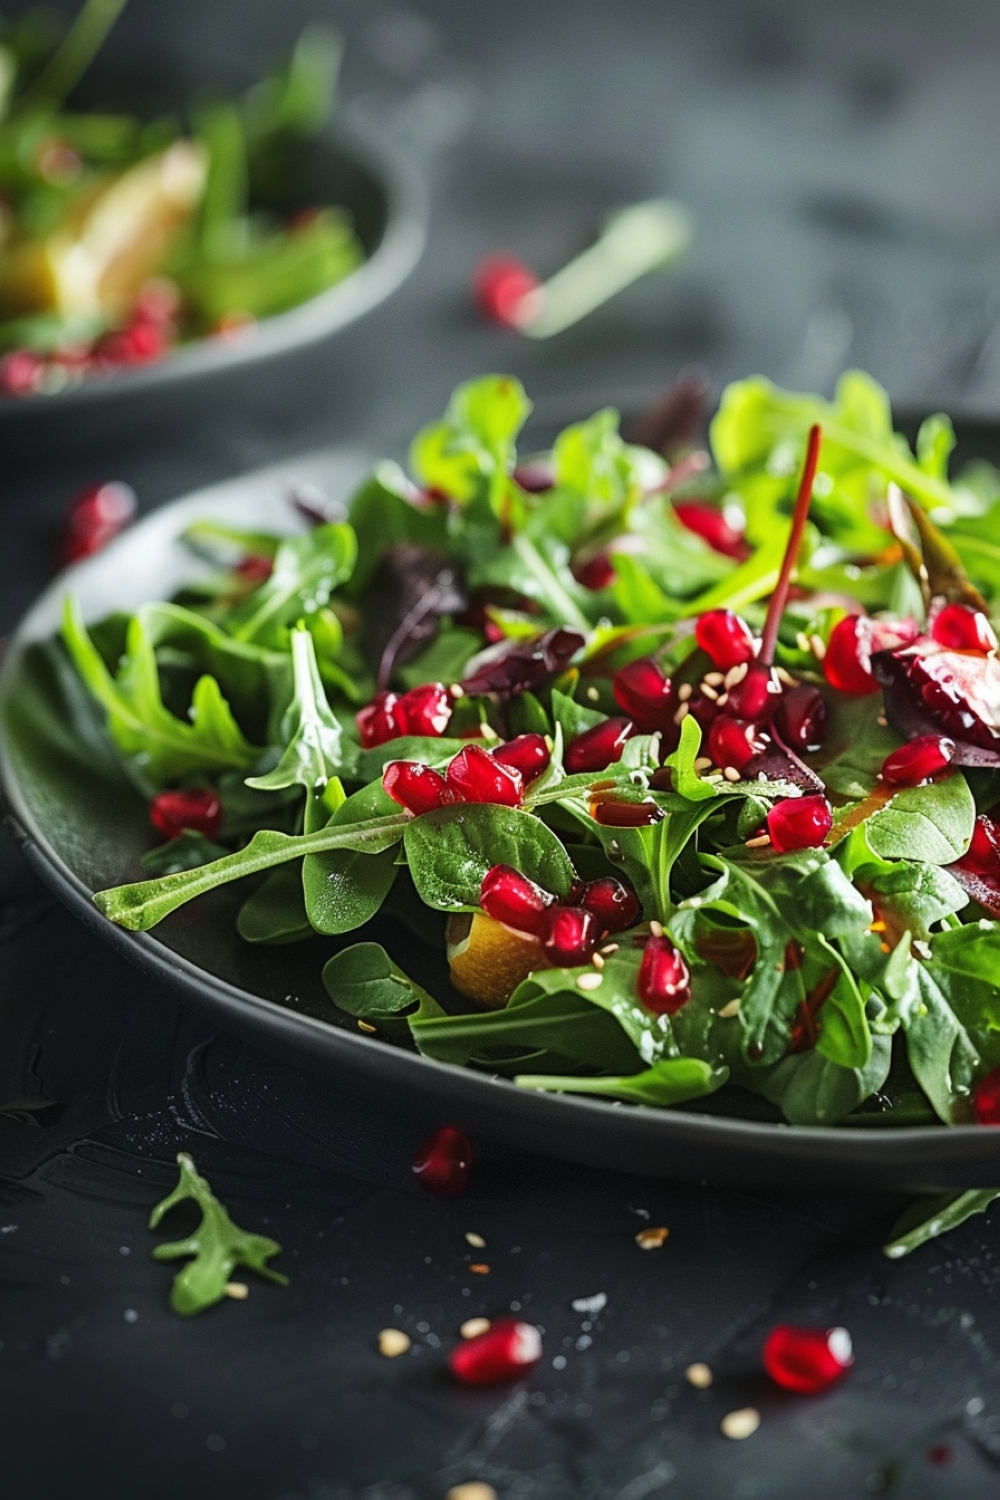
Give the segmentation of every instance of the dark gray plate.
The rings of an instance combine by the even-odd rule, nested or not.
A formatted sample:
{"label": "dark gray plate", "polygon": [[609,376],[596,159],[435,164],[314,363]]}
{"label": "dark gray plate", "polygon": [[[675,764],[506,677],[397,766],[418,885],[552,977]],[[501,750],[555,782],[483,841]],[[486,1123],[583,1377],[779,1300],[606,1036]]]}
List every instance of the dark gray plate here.
{"label": "dark gray plate", "polygon": [[[94,890],[140,876],[138,857],[155,842],[142,801],[109,756],[100,725],[60,651],[51,645],[65,591],[72,587],[89,619],[170,594],[200,567],[176,539],[195,518],[216,518],[247,527],[294,531],[296,522],[286,499],[290,483],[315,483],[331,495],[346,495],[368,465],[367,455],[339,448],[196,493],[149,516],[98,556],[54,581],[31,610],[12,640],[0,676],[0,779],[9,817],[29,862],[80,918],[144,970],[173,986],[189,1003],[213,1015],[220,1025],[334,1080],[355,1093],[418,1098],[478,1138],[488,1133],[516,1144],[600,1166],[672,1176],[785,1187],[918,1189],[946,1185],[990,1185],[1000,1182],[1000,1132],[976,1128],[868,1129],[802,1129],[688,1111],[658,1111],[522,1091],[509,1082],[437,1063],[363,1035],[329,1003],[320,984],[320,968],[334,944],[325,938],[277,949],[250,947],[235,932],[234,915],[242,895],[230,886],[182,909],[150,934],[130,934],[102,919],[91,902]],[[444,978],[443,959],[396,924],[381,933],[402,963],[431,989]]]}

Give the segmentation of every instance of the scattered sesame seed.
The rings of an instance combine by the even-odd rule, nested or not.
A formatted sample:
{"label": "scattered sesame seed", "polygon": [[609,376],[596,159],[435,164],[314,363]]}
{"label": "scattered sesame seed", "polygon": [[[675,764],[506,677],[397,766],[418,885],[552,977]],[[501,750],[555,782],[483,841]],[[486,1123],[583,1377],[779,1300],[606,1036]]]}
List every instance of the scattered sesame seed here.
{"label": "scattered sesame seed", "polygon": [[378,1334],[378,1351],[385,1358],[395,1358],[407,1352],[411,1347],[411,1339],[406,1333],[398,1329],[390,1328],[385,1328]]}
{"label": "scattered sesame seed", "polygon": [[706,1389],[711,1386],[713,1379],[712,1371],[708,1365],[702,1362],[696,1362],[687,1367],[685,1374],[688,1383],[698,1389]]}
{"label": "scattered sesame seed", "polygon": [[713,763],[710,757],[697,757],[694,762],[694,769],[697,771],[703,771],[709,769]]}
{"label": "scattered sesame seed", "polygon": [[464,1339],[470,1339],[478,1337],[488,1331],[491,1325],[488,1318],[480,1316],[468,1319],[462,1323],[459,1330],[460,1336]]}
{"label": "scattered sesame seed", "polygon": [[881,727],[887,727],[887,719],[885,715],[880,713],[877,717],[877,724]]}
{"label": "scattered sesame seed", "polygon": [[717,687],[723,685],[725,678],[725,674],[719,671],[712,671],[705,674],[703,681],[711,686]]}
{"label": "scattered sesame seed", "polygon": [[807,634],[803,631],[799,631],[796,636],[796,644],[801,652],[808,653],[810,650],[810,640]]}
{"label": "scattered sesame seed", "polygon": [[717,702],[720,696],[715,687],[708,683],[707,678],[700,683],[700,690],[704,697],[708,698],[711,702]]}
{"label": "scattered sesame seed", "polygon": [[780,666],[775,668],[776,675],[781,683],[787,686],[791,687],[796,685],[796,679],[784,668]]}
{"label": "scattered sesame seed", "polygon": [[497,1493],[491,1485],[480,1481],[471,1481],[454,1486],[447,1492],[445,1500],[498,1500]]}
{"label": "scattered sesame seed", "polygon": [[610,956],[619,951],[620,945],[616,943],[610,943],[605,945],[601,948],[600,953],[605,956]]}
{"label": "scattered sesame seed", "polygon": [[465,696],[465,689],[458,683],[454,683],[449,688],[449,692],[452,697],[458,699]]}
{"label": "scattered sesame seed", "polygon": [[361,1019],[358,1019],[357,1024],[360,1030],[368,1034],[376,1034],[377,1028],[373,1025]]}
{"label": "scattered sesame seed", "polygon": [[661,1248],[669,1236],[669,1229],[664,1226],[658,1226],[641,1229],[635,1236],[635,1243],[643,1250],[652,1250]]}
{"label": "scattered sesame seed", "polygon": [[486,1240],[478,1233],[469,1231],[465,1233],[464,1237],[467,1243],[474,1248],[481,1249],[486,1248]]}
{"label": "scattered sesame seed", "polygon": [[728,693],[724,693],[720,695],[717,701],[717,707],[720,709],[724,707],[728,702]]}
{"label": "scattered sesame seed", "polygon": [[677,696],[679,702],[687,702],[692,696],[693,692],[693,688],[692,684],[688,682],[684,682],[678,687]]}
{"label": "scattered sesame seed", "polygon": [[725,766],[722,771],[723,776],[731,783],[738,783],[741,779],[741,773],[733,766]]}
{"label": "scattered sesame seed", "polygon": [[600,695],[599,691],[596,686],[592,685],[586,689],[586,695],[589,701],[594,702],[598,702]]}
{"label": "scattered sesame seed", "polygon": [[678,726],[682,723],[689,711],[689,706],[687,702],[682,702],[680,706],[673,716],[673,723]]}
{"label": "scattered sesame seed", "polygon": [[594,953],[592,956],[592,964],[598,971],[603,970],[605,963],[604,957],[599,953]]}
{"label": "scattered sesame seed", "polygon": [[720,1425],[723,1435],[733,1440],[741,1440],[747,1438],[757,1431],[761,1422],[761,1416],[758,1410],[752,1407],[747,1407],[732,1411],[723,1418]]}
{"label": "scattered sesame seed", "polygon": [[471,1273],[484,1276],[490,1274],[490,1266],[485,1263],[472,1263],[467,1267]]}
{"label": "scattered sesame seed", "polygon": [[771,844],[770,835],[765,833],[751,838],[745,841],[745,847],[752,848],[764,847]]}
{"label": "scattered sesame seed", "polygon": [[719,1010],[717,1014],[721,1018],[726,1019],[734,1017],[739,1013],[741,1006],[741,997],[736,997]]}
{"label": "scattered sesame seed", "polygon": [[662,938],[664,935],[664,930],[662,924],[658,921],[654,919],[649,924],[651,935],[657,938]]}
{"label": "scattered sesame seed", "polygon": [[809,638],[813,653],[818,660],[822,661],[825,657],[827,650],[826,644],[818,634],[812,634]]}
{"label": "scattered sesame seed", "polygon": [[249,1286],[242,1282],[234,1281],[226,1284],[224,1288],[226,1296],[234,1300],[246,1300],[249,1295]]}
{"label": "scattered sesame seed", "polygon": [[576,983],[578,988],[584,991],[594,991],[600,987],[603,981],[603,977],[600,972],[592,971],[588,971],[578,976]]}
{"label": "scattered sesame seed", "polygon": [[726,688],[727,692],[735,686],[746,676],[748,669],[748,664],[744,662],[738,664],[730,669],[726,674],[723,680],[724,687]]}

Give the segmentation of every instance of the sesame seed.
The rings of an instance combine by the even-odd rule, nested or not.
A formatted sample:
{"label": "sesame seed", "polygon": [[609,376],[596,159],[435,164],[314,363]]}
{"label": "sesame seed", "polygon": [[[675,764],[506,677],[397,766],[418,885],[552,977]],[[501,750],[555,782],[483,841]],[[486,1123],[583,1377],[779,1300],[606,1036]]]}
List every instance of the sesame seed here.
{"label": "sesame seed", "polygon": [[610,943],[601,948],[600,953],[605,956],[610,956],[619,951],[620,945],[616,943]]}
{"label": "sesame seed", "polygon": [[734,1017],[739,1013],[741,1006],[741,998],[737,997],[729,1002],[717,1012],[719,1018],[727,1019]]}
{"label": "sesame seed", "polygon": [[661,1248],[669,1236],[669,1229],[663,1225],[640,1230],[635,1236],[635,1243],[642,1249],[647,1251]]}
{"label": "sesame seed", "polygon": [[596,686],[590,685],[586,691],[586,695],[589,701],[594,702],[598,702],[600,695],[599,690]]}
{"label": "sesame seed", "polygon": [[712,671],[705,674],[703,681],[711,686],[717,687],[723,684],[725,678],[725,674],[719,671]]}
{"label": "sesame seed", "polygon": [[470,1339],[478,1337],[490,1329],[490,1320],[484,1317],[474,1317],[463,1322],[459,1330],[460,1336],[464,1339]]}
{"label": "sesame seed", "polygon": [[385,1328],[378,1334],[378,1351],[385,1358],[395,1358],[407,1352],[411,1347],[411,1340],[405,1332],[392,1328]]}
{"label": "sesame seed", "polygon": [[375,1026],[361,1019],[357,1021],[358,1028],[363,1032],[369,1034],[376,1034],[377,1030]]}
{"label": "sesame seed", "polygon": [[693,688],[692,684],[688,682],[684,682],[677,688],[677,697],[679,702],[687,702],[692,696],[693,692]]}
{"label": "sesame seed", "polygon": [[713,702],[717,702],[720,695],[714,686],[708,683],[707,679],[701,682],[700,687],[701,694]]}
{"label": "sesame seed", "polygon": [[825,657],[827,650],[826,644],[818,634],[812,634],[809,638],[813,653],[818,660],[822,661]]}
{"label": "sesame seed", "polygon": [[576,982],[578,988],[584,991],[594,991],[599,988],[603,981],[602,975],[598,972],[590,971],[579,975]]}
{"label": "sesame seed", "polygon": [[881,727],[887,727],[887,719],[885,715],[880,713],[877,717],[877,724]]}
{"label": "sesame seed", "polygon": [[709,769],[713,763],[710,757],[697,757],[694,762],[694,770],[700,772]]}
{"label": "sesame seed", "polygon": [[741,1440],[747,1438],[757,1431],[761,1422],[760,1412],[752,1406],[732,1411],[723,1418],[720,1425],[723,1435],[733,1440]]}
{"label": "sesame seed", "polygon": [[738,783],[741,779],[741,772],[732,766],[727,766],[723,768],[723,776],[732,783]]}
{"label": "sesame seed", "polygon": [[800,651],[807,653],[810,651],[810,640],[807,634],[803,631],[799,631],[796,636],[796,644]]}
{"label": "sesame seed", "polygon": [[465,696],[465,691],[461,684],[456,683],[449,686],[449,693],[453,698],[458,699]]}
{"label": "sesame seed", "polygon": [[490,1268],[488,1264],[484,1263],[472,1263],[467,1267],[471,1273],[484,1276],[490,1274]]}
{"label": "sesame seed", "polygon": [[486,1248],[486,1241],[479,1233],[469,1231],[465,1233],[464,1237],[467,1243],[474,1248],[481,1249]]}
{"label": "sesame seed", "polygon": [[688,1383],[698,1389],[706,1389],[711,1386],[713,1379],[712,1371],[706,1363],[696,1362],[687,1367],[685,1374]]}
{"label": "sesame seed", "polygon": [[784,668],[779,666],[775,668],[776,675],[781,683],[790,687],[796,685],[796,679]]}
{"label": "sesame seed", "polygon": [[605,964],[605,960],[600,953],[594,953],[592,956],[592,963],[597,970],[602,970]]}
{"label": "sesame seed", "polygon": [[233,1281],[226,1284],[224,1288],[225,1295],[234,1300],[246,1300],[249,1295],[249,1287],[246,1283]]}
{"label": "sesame seed", "polygon": [[662,925],[659,921],[654,919],[649,924],[651,935],[657,938],[662,938],[664,935],[664,930]]}
{"label": "sesame seed", "polygon": [[689,706],[687,702],[683,702],[673,716],[673,723],[678,726],[680,725],[689,712]]}
{"label": "sesame seed", "polygon": [[749,848],[755,848],[767,846],[771,843],[770,834],[761,834],[749,839],[745,841],[745,846]]}
{"label": "sesame seed", "polygon": [[720,709],[724,707],[728,702],[729,694],[724,692],[724,693],[720,695],[717,701],[717,707]]}
{"label": "sesame seed", "polygon": [[738,684],[746,676],[748,669],[748,663],[744,662],[738,664],[730,669],[726,674],[723,680],[723,684],[728,691]]}

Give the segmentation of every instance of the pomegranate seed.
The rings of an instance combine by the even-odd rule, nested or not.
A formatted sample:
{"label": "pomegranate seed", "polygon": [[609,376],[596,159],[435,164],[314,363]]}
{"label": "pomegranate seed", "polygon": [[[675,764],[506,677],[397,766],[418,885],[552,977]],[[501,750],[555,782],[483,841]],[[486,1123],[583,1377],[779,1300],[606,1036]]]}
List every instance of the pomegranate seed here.
{"label": "pomegranate seed", "polygon": [[976,819],[969,849],[961,861],[964,866],[973,872],[985,875],[1000,873],[1000,830],[994,820],[986,815],[980,814]]}
{"label": "pomegranate seed", "polygon": [[15,349],[4,355],[0,362],[0,391],[9,396],[24,396],[36,393],[41,387],[45,375],[46,363],[42,356],[30,349]]}
{"label": "pomegranate seed", "polygon": [[496,865],[489,870],[482,880],[480,903],[484,911],[493,919],[519,931],[540,937],[546,929],[549,909],[556,902],[554,897],[509,865]]}
{"label": "pomegranate seed", "polygon": [[516,769],[498,763],[490,753],[480,747],[472,745],[460,751],[450,763],[446,772],[448,787],[459,793],[459,799],[475,803],[489,803],[512,807],[520,807],[522,800],[522,776]]}
{"label": "pomegranate seed", "polygon": [[674,502],[674,513],[685,528],[701,537],[713,550],[739,561],[745,560],[748,554],[748,547],[742,532],[733,527],[720,510],[703,502]]}
{"label": "pomegranate seed", "polygon": [[636,827],[651,826],[662,819],[664,813],[655,803],[646,801],[628,802],[611,797],[597,800],[591,804],[590,814],[601,826],[616,827]]}
{"label": "pomegranate seed", "polygon": [[989,1126],[1000,1125],[1000,1068],[994,1068],[977,1083],[972,1092],[972,1102],[975,1119],[980,1125]]}
{"label": "pomegranate seed", "polygon": [[833,819],[831,807],[825,796],[816,794],[781,800],[772,807],[767,817],[767,829],[773,848],[780,853],[821,846],[832,828]]}
{"label": "pomegranate seed", "polygon": [[959,603],[948,603],[936,615],[931,626],[931,634],[935,642],[948,649],[987,654],[997,649],[997,637],[986,615],[981,611]]}
{"label": "pomegranate seed", "polygon": [[371,703],[357,713],[355,719],[363,748],[373,748],[403,735],[406,731],[405,721],[399,707],[400,701],[397,695],[389,690],[377,694]]}
{"label": "pomegranate seed", "polygon": [[539,734],[529,733],[518,736],[492,752],[494,760],[501,764],[520,773],[525,785],[538,777],[550,764],[551,754],[546,738]]}
{"label": "pomegranate seed", "polygon": [[124,328],[110,332],[97,341],[94,352],[97,359],[112,365],[132,365],[152,362],[162,357],[169,345],[162,326],[149,322],[137,321]]}
{"label": "pomegranate seed", "polygon": [[927,1452],[928,1461],[935,1466],[945,1466],[954,1459],[954,1451],[948,1444],[935,1444]]}
{"label": "pomegranate seed", "polygon": [[137,505],[135,492],[129,485],[115,480],[88,487],[73,500],[67,512],[58,557],[59,567],[95,554],[109,544],[135,516]]}
{"label": "pomegranate seed", "polygon": [[954,757],[956,749],[955,742],[946,736],[930,734],[919,736],[888,755],[882,764],[881,773],[882,779],[890,786],[916,786],[935,777],[947,769]]}
{"label": "pomegranate seed", "polygon": [[507,327],[520,328],[530,314],[534,300],[532,295],[540,285],[538,278],[522,260],[509,254],[493,254],[483,258],[474,270],[473,289],[476,302],[482,314],[489,320]]}
{"label": "pomegranate seed", "polygon": [[197,832],[210,839],[218,837],[222,820],[222,805],[217,793],[209,788],[189,788],[161,792],[153,797],[149,804],[149,815],[154,827],[167,839],[173,839],[186,830]]}
{"label": "pomegranate seed", "polygon": [[576,736],[567,744],[564,755],[564,761],[567,772],[574,775],[602,770],[620,760],[626,742],[632,733],[634,727],[630,719],[610,718]]}
{"label": "pomegranate seed", "polygon": [[720,713],[711,722],[708,735],[707,750],[715,765],[721,769],[731,766],[740,771],[763,749],[763,743],[758,736],[755,724]]}
{"label": "pomegranate seed", "polygon": [[398,711],[407,733],[415,736],[438,737],[444,734],[451,718],[452,701],[447,689],[440,683],[431,683],[416,687],[403,694],[399,700]]}
{"label": "pomegranate seed", "polygon": [[607,876],[587,883],[579,894],[577,903],[597,918],[602,928],[602,935],[623,931],[635,925],[640,916],[640,904],[633,890],[614,876]]}
{"label": "pomegranate seed", "polygon": [[383,788],[400,806],[417,816],[447,804],[463,800],[455,795],[443,776],[434,769],[416,762],[396,761],[386,766],[383,775]]}
{"label": "pomegranate seed", "polygon": [[617,575],[612,561],[606,552],[600,552],[587,561],[574,567],[573,573],[577,582],[591,591],[599,591],[610,587]]}
{"label": "pomegranate seed", "polygon": [[870,670],[870,655],[865,643],[859,638],[860,617],[851,615],[844,618],[835,625],[830,635],[822,666],[827,680],[836,690],[855,695],[869,694],[878,690],[878,684]]}
{"label": "pomegranate seed", "polygon": [[631,662],[614,673],[613,690],[616,701],[640,729],[649,733],[671,729],[675,706],[673,685],[655,661],[647,656]]}
{"label": "pomegranate seed", "polygon": [[827,706],[819,689],[808,684],[800,683],[786,691],[779,701],[775,719],[775,724],[780,737],[789,748],[798,751],[814,752],[821,748],[826,736]]}
{"label": "pomegranate seed", "polygon": [[558,967],[573,967],[588,962],[603,934],[599,920],[592,912],[581,907],[556,905],[549,909],[543,941],[550,960]]}
{"label": "pomegranate seed", "polygon": [[667,936],[652,935],[646,943],[637,979],[637,991],[642,1004],[654,1013],[671,1015],[677,1012],[691,997],[690,971],[682,954]]}
{"label": "pomegranate seed", "polygon": [[540,1333],[534,1325],[511,1318],[494,1319],[487,1331],[458,1345],[449,1356],[449,1366],[454,1376],[465,1384],[478,1385],[494,1384],[515,1379],[537,1365],[542,1356],[542,1342]]}
{"label": "pomegranate seed", "polygon": [[726,671],[745,662],[750,662],[754,656],[754,638],[747,624],[730,609],[716,609],[705,613],[698,618],[695,629],[697,643],[709,656],[718,669]]}
{"label": "pomegranate seed", "polygon": [[424,1142],[413,1158],[412,1170],[422,1188],[434,1196],[450,1197],[462,1194],[468,1183],[472,1162],[471,1146],[465,1135],[455,1127],[443,1126]]}
{"label": "pomegranate seed", "polygon": [[743,678],[728,690],[726,711],[736,718],[753,721],[768,722],[776,710],[781,698],[781,685],[773,668],[760,663],[753,663]]}
{"label": "pomegranate seed", "polygon": [[768,1335],[762,1347],[762,1360],[766,1371],[775,1382],[784,1389],[806,1395],[819,1394],[840,1379],[853,1363],[852,1342],[848,1331],[841,1327],[827,1329],[778,1325]]}

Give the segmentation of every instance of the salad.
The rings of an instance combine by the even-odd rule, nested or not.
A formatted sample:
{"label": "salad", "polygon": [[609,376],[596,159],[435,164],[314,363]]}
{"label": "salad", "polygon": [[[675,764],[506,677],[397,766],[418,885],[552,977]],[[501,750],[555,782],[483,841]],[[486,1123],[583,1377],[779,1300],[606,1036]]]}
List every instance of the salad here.
{"label": "salad", "polygon": [[[68,595],[62,640],[161,836],[139,880],[95,896],[109,921],[144,931],[214,887],[245,879],[238,931],[249,944],[286,944],[321,933],[330,940],[323,978],[332,1011],[373,1038],[539,1089],[829,1127],[1000,1122],[1000,663],[989,610],[1000,589],[1000,472],[980,462],[949,478],[953,428],[941,414],[924,421],[913,448],[894,430],[887,395],[863,372],[844,374],[832,400],[784,392],[758,377],[728,387],[701,448],[690,390],[674,395],[626,441],[610,408],[561,431],[550,452],[519,458],[515,443],[531,407],[517,379],[491,375],[459,386],[444,416],[416,435],[408,469],[380,463],[336,522],[320,517],[292,538],[196,524],[186,540],[212,566],[179,596],[86,626]],[[428,987],[402,969],[392,949],[402,923],[446,963],[450,982]]]}
{"label": "salad", "polygon": [[329,116],[341,50],[337,35],[319,26],[305,30],[287,63],[238,100],[205,100],[192,107],[188,122],[172,116],[143,120],[129,114],[76,110],[66,103],[127,0],[87,0],[61,40],[47,13],[32,11],[6,24],[0,45],[0,392],[17,396],[52,391],[119,367],[151,363],[182,341],[213,335],[234,336],[251,329],[256,320],[296,307],[341,280],[362,263],[363,249],[343,208],[302,204],[307,145]]}

